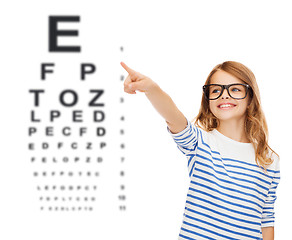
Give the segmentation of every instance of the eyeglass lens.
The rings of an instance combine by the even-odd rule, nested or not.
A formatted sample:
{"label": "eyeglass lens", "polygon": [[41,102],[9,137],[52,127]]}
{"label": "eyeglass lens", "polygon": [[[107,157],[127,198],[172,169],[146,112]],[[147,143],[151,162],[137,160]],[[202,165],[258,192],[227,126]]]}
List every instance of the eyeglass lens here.
{"label": "eyeglass lens", "polygon": [[[235,85],[231,85],[228,92],[231,97],[237,99],[241,99],[245,97],[247,89],[246,88],[244,85],[237,84]],[[218,98],[223,90],[223,87],[218,85],[212,85],[206,87],[206,92],[207,96],[210,100]]]}

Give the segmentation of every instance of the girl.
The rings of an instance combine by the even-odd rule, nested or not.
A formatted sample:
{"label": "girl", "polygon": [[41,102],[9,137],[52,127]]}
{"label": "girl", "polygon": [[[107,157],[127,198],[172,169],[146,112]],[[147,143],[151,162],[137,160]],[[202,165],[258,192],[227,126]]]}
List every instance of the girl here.
{"label": "girl", "polygon": [[178,148],[187,158],[190,181],[181,229],[179,235],[179,239],[260,239],[267,240],[274,239],[274,203],[276,199],[276,190],[280,180],[279,156],[268,146],[268,129],[264,114],[260,104],[260,95],[254,74],[247,67],[240,63],[232,61],[227,61],[214,67],[207,78],[203,90],[201,106],[198,116],[191,122],[181,113],[172,100],[158,85],[148,77],[129,68],[125,63],[121,62],[122,67],[129,73],[124,83],[124,91],[130,94],[136,94],[136,90],[144,93],[155,108],[167,122],[167,130],[176,143]]}

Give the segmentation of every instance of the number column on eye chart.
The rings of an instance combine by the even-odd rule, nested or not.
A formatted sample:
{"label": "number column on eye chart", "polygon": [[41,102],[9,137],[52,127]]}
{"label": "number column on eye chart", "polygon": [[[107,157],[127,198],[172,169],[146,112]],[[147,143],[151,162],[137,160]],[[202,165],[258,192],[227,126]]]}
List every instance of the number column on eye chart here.
{"label": "number column on eye chart", "polygon": [[[125,175],[126,175],[125,170],[125,163],[126,159],[125,154],[125,133],[124,129],[125,123],[125,117],[123,113],[121,113],[119,117],[120,127],[120,133],[121,137],[120,146],[120,153],[121,153],[119,157],[119,184],[118,189],[119,187],[118,194],[117,198],[118,196],[119,209],[121,212],[126,211],[126,194]],[[119,103],[121,107],[119,108],[123,110],[122,105],[123,105],[125,100],[123,96],[120,96]],[[125,78],[124,74],[120,73],[120,82],[122,85]],[[120,48],[121,55],[121,59],[122,57],[124,49],[122,45]],[[124,87],[120,88],[123,89],[123,88]]]}

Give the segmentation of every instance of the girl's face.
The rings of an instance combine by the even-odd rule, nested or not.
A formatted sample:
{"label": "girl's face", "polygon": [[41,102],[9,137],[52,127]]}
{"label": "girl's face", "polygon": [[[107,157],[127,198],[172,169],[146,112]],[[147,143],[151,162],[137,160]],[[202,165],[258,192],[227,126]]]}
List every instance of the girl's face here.
{"label": "girl's face", "polygon": [[[248,104],[249,98],[249,94],[247,94],[246,98],[242,99],[234,99],[230,97],[226,89],[225,88],[222,94],[218,99],[214,100],[209,100],[209,106],[211,111],[220,121],[241,120],[245,120],[246,115],[246,111]],[[226,85],[236,83],[244,83],[244,82],[235,77],[228,73],[222,70],[218,70],[211,78],[211,80],[209,84],[217,84]],[[230,104],[229,106],[223,107],[219,106],[223,104]]]}

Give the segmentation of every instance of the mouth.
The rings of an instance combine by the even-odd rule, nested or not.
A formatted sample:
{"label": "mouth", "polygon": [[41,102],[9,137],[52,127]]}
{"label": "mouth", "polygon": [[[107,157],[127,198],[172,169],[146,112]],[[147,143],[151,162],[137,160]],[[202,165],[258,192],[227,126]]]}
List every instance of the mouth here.
{"label": "mouth", "polygon": [[219,109],[230,109],[236,107],[236,105],[234,104],[228,103],[224,103],[226,104],[221,104],[217,106]]}

